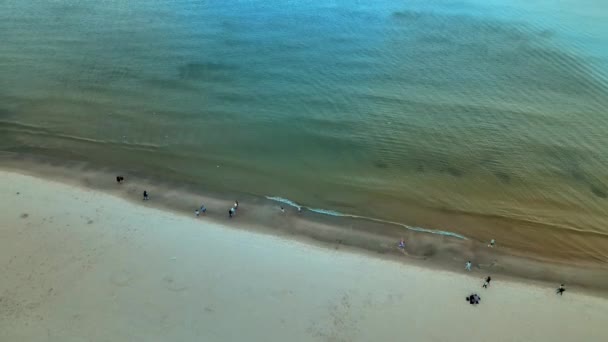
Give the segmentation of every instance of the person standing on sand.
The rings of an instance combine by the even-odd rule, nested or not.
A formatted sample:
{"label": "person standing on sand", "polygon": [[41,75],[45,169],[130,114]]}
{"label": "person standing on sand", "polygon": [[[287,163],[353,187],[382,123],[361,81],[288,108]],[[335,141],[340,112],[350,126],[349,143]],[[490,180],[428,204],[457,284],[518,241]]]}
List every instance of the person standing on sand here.
{"label": "person standing on sand", "polygon": [[489,243],[488,247],[493,247],[491,248],[495,247],[495,239],[491,239],[490,244]]}
{"label": "person standing on sand", "polygon": [[202,212],[203,215],[204,214],[206,213],[206,206],[205,208],[204,204],[201,204],[200,208],[195,210],[195,214],[198,218]]}
{"label": "person standing on sand", "polygon": [[472,265],[471,261],[467,261],[465,265],[465,270],[470,271],[471,271],[471,267]]}
{"label": "person standing on sand", "polygon": [[281,206],[280,209],[282,213],[285,213],[285,211],[284,207]]}
{"label": "person standing on sand", "polygon": [[124,181],[124,177],[122,176],[117,176],[116,179],[117,183],[119,183],[119,184],[123,182]]}
{"label": "person standing on sand", "polygon": [[400,249],[404,249],[405,247],[405,242],[403,238],[402,237],[398,245]]}
{"label": "person standing on sand", "polygon": [[232,218],[235,212],[235,208],[233,207],[228,210],[229,216],[229,218]]}
{"label": "person standing on sand", "polygon": [[565,290],[564,284],[561,284],[557,290],[556,289],[556,294],[563,295],[563,293],[564,293],[566,289]]}
{"label": "person standing on sand", "polygon": [[483,283],[482,287],[487,289],[490,283],[491,279],[491,278],[489,275],[485,280],[484,285]]}
{"label": "person standing on sand", "polygon": [[143,192],[143,200],[145,201],[149,200],[149,196],[147,191],[145,189]]}
{"label": "person standing on sand", "polygon": [[239,206],[238,200],[235,200],[234,207],[233,207],[235,211],[238,209],[238,204]]}

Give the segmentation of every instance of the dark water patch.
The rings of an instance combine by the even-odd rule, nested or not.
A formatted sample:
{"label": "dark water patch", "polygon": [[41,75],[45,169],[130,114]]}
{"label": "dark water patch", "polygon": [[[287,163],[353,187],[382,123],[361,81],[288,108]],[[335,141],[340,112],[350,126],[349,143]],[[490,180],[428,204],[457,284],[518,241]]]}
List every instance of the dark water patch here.
{"label": "dark water patch", "polygon": [[570,169],[570,171],[569,173],[571,178],[577,181],[583,182],[587,182],[587,177],[583,171],[577,167],[577,168]]}
{"label": "dark water patch", "polygon": [[604,199],[608,198],[608,191],[606,188],[594,185],[591,185],[590,188],[591,192],[597,197],[603,199]]}
{"label": "dark water patch", "polygon": [[178,67],[178,75],[180,79],[187,80],[216,81],[220,82],[225,81],[230,81],[234,79],[234,74],[240,69],[236,65],[227,63],[217,62],[194,62],[184,64]]}
{"label": "dark water patch", "polygon": [[388,169],[389,167],[389,166],[386,162],[380,161],[376,161],[373,163],[374,167],[375,167],[379,169]]}
{"label": "dark water patch", "polygon": [[513,178],[513,176],[506,171],[507,167],[502,164],[499,160],[505,157],[500,153],[492,153],[492,156],[487,156],[481,159],[478,164],[479,167],[492,173],[501,183],[506,184],[510,184]]}
{"label": "dark water patch", "polygon": [[157,89],[166,89],[183,91],[190,92],[198,91],[201,90],[190,82],[186,82],[182,79],[173,79],[151,78],[147,78],[147,79],[140,81],[144,84]]}
{"label": "dark water patch", "polygon": [[[325,113],[337,114],[342,113],[353,113],[352,111],[357,109],[352,107],[352,103],[349,103],[344,100],[338,100],[332,97],[320,97],[318,96],[313,98],[307,98],[302,100],[304,107],[308,109],[313,108],[318,111]],[[330,118],[335,117],[334,115],[329,115]],[[348,120],[348,117],[345,118]]]}
{"label": "dark water patch", "polygon": [[453,44],[454,42],[453,40],[446,36],[438,34],[430,34],[428,35],[424,35],[418,38],[417,41],[418,43],[427,44],[433,44],[433,45],[437,44],[446,45]]}
{"label": "dark water patch", "polygon": [[394,20],[407,21],[415,21],[420,19],[424,17],[426,13],[410,10],[403,10],[401,11],[394,11],[391,15],[391,16]]}
{"label": "dark water patch", "polygon": [[248,103],[253,103],[260,100],[260,98],[247,93],[227,92],[221,92],[214,95],[214,97],[218,99],[227,103],[237,104]]}
{"label": "dark water patch", "polygon": [[465,173],[461,170],[455,167],[451,166],[447,166],[439,171],[444,172],[445,172],[454,177],[462,177],[464,174]]}
{"label": "dark water patch", "polygon": [[555,37],[557,33],[554,30],[544,29],[538,32],[538,36],[545,39],[551,39]]}
{"label": "dark water patch", "polygon": [[493,174],[498,178],[500,182],[504,184],[508,184],[511,183],[511,176],[507,173],[503,171],[494,171]]}
{"label": "dark water patch", "polygon": [[99,68],[97,73],[95,73],[95,79],[101,81],[106,82],[129,79],[139,79],[140,74],[131,68],[127,66],[113,66],[108,69],[103,68]]}
{"label": "dark water patch", "polygon": [[14,116],[15,113],[12,111],[8,109],[4,108],[0,108],[0,119],[5,119]]}
{"label": "dark water patch", "polygon": [[311,133],[323,134],[323,132],[336,133],[342,133],[340,132],[349,133],[356,129],[358,122],[348,119],[338,120],[329,116],[324,116],[315,117],[311,116],[302,116],[296,121],[292,122],[294,126],[297,126]]}
{"label": "dark water patch", "polygon": [[556,176],[582,183],[594,189],[594,180],[592,176],[585,171],[585,166],[590,164],[591,158],[589,151],[579,149],[575,147],[555,146],[546,146],[540,149],[542,155],[538,157],[545,161],[547,168],[545,169],[553,169]]}
{"label": "dark water patch", "polygon": [[[407,123],[408,126],[420,121],[426,125],[435,120],[442,122],[449,120],[456,125],[461,125],[465,123],[477,124],[478,123],[486,123],[491,124],[500,129],[506,130],[526,124],[546,124],[549,120],[545,117],[529,111],[525,111],[513,110],[490,105],[474,104],[441,103],[434,99],[422,100],[415,100],[410,98],[375,94],[371,93],[357,94],[359,100],[362,99],[374,105],[387,104],[398,108],[410,119]],[[500,116],[500,121],[495,120],[497,116]],[[558,120],[551,118],[552,121]]]}
{"label": "dark water patch", "polygon": [[251,40],[231,37],[233,38],[227,38],[223,40],[223,44],[230,48],[234,48],[248,46],[252,44]]}
{"label": "dark water patch", "polygon": [[[607,105],[608,88],[595,78],[596,71],[590,61],[572,53],[564,48],[556,39],[554,31],[517,22],[490,21],[471,16],[439,14],[429,12],[399,11],[393,13],[392,17],[397,18],[393,34],[386,40],[394,46],[395,58],[408,60],[407,64],[400,68],[396,74],[407,75],[401,82],[440,88],[457,84],[463,91],[482,92],[501,98],[512,98],[518,100],[518,94],[528,92],[536,94],[543,91],[586,97],[592,103],[597,104],[601,102]],[[521,92],[505,92],[500,89],[517,89]]]}

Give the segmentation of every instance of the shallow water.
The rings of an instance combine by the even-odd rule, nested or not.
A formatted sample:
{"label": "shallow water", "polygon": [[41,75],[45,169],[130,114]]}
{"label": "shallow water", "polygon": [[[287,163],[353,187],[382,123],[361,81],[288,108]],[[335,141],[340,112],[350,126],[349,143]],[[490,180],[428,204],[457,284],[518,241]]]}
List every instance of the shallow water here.
{"label": "shallow water", "polygon": [[[387,0],[370,2],[336,1],[227,1],[223,2],[173,1],[8,1],[0,3],[0,150],[51,155],[151,173],[171,180],[197,183],[205,188],[286,198],[307,206],[452,231],[467,232],[467,224],[484,225],[485,232],[511,225],[522,228],[517,234],[558,234],[562,231],[589,233],[599,239],[608,234],[608,153],[607,146],[608,76],[608,5],[601,1],[534,2],[492,1],[416,1],[405,4]],[[476,217],[502,222],[494,227]],[[575,241],[566,247],[589,249]],[[594,256],[605,256],[606,251],[592,250]],[[451,221],[451,215],[468,218]]]}

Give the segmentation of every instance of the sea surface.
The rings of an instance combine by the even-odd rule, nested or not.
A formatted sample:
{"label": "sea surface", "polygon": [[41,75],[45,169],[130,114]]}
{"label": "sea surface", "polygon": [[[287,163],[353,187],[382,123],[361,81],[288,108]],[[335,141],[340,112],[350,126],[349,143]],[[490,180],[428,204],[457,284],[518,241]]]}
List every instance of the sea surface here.
{"label": "sea surface", "polygon": [[524,249],[550,236],[554,250],[574,250],[608,263],[608,252],[591,243],[608,237],[608,2],[603,0],[528,1],[506,0],[423,1],[289,0],[205,1],[116,0],[42,1],[0,0],[0,151],[52,156],[149,173],[170,180],[197,184],[204,189],[284,198],[306,206],[459,233],[480,240],[503,234],[510,245]]}

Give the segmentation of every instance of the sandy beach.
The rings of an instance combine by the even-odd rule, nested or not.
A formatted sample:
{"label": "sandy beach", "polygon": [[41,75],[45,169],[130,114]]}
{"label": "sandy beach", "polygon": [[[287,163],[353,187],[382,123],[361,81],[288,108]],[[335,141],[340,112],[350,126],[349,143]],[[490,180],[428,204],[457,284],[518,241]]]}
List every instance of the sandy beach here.
{"label": "sandy beach", "polygon": [[[489,289],[481,289],[483,271],[443,271],[342,248],[337,250],[294,239],[225,226],[206,218],[188,217],[134,203],[102,192],[10,172],[1,172],[0,206],[4,215],[0,227],[0,341],[231,341],[244,338],[254,341],[476,341],[603,341],[607,340],[608,299],[569,288],[562,298],[554,293],[554,284],[521,282],[495,276]],[[482,300],[479,306],[468,305],[464,298],[472,292],[480,293]]]}

